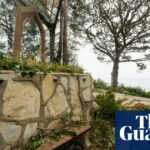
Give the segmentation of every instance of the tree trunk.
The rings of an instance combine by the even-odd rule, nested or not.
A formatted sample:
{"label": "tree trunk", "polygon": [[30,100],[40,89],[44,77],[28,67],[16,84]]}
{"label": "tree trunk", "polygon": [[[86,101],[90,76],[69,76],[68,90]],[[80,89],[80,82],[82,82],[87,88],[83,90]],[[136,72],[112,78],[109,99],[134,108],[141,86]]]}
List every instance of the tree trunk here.
{"label": "tree trunk", "polygon": [[8,44],[8,51],[10,51],[12,49],[13,45],[12,46],[13,41],[12,43],[13,39],[13,30],[12,30],[8,32],[7,30],[6,34],[7,32]]}
{"label": "tree trunk", "polygon": [[113,63],[113,67],[111,75],[111,85],[114,90],[117,86],[118,84],[118,80],[119,66],[119,59],[116,59]]}
{"label": "tree trunk", "polygon": [[69,62],[68,48],[67,37],[67,26],[68,12],[68,0],[64,0],[64,24],[63,39],[63,64],[68,64]]}
{"label": "tree trunk", "polygon": [[62,56],[63,46],[63,30],[64,26],[63,25],[64,20],[63,16],[64,18],[63,11],[63,7],[61,7],[60,14],[60,29],[59,42],[58,52],[57,57],[58,63],[61,63]]}
{"label": "tree trunk", "polygon": [[54,63],[54,57],[55,43],[55,29],[52,29],[48,32],[50,32],[50,63]]}

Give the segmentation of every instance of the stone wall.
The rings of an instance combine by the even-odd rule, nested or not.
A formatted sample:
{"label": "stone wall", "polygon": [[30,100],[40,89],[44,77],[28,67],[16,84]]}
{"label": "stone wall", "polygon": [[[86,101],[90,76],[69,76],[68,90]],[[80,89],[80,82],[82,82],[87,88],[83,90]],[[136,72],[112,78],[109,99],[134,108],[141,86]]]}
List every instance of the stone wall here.
{"label": "stone wall", "polygon": [[40,73],[33,77],[27,75],[24,77],[11,71],[0,71],[0,150],[5,150],[9,148],[13,148],[25,141],[38,132],[38,128],[54,129],[59,126],[64,118],[68,118],[75,121],[79,120],[89,120],[89,114],[91,105],[90,101],[92,96],[92,79],[89,74],[81,75],[73,75],[61,73],[54,73],[46,75]]}

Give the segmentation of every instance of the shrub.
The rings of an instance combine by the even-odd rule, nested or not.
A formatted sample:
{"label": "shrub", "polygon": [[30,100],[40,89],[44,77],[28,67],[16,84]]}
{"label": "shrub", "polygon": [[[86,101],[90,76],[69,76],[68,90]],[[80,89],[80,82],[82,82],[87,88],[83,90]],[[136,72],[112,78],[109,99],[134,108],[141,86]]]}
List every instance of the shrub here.
{"label": "shrub", "polygon": [[[115,88],[115,92],[129,94],[129,95],[143,97],[150,98],[150,92],[147,92],[143,89],[139,87],[133,87],[125,86],[122,84],[120,85]],[[100,79],[96,80],[94,80],[93,85],[94,83],[94,88],[97,89],[101,89],[110,90],[112,89],[110,85],[109,87],[105,82]]]}
{"label": "shrub", "polygon": [[12,59],[8,57],[7,57],[2,53],[0,53],[0,69],[8,70],[12,69],[15,65],[19,64],[19,61],[14,59]]}
{"label": "shrub", "polygon": [[115,96],[113,92],[109,91],[108,91],[104,94],[100,94],[96,96],[96,101],[99,106],[99,109],[94,112],[94,116],[92,121],[91,123],[92,127],[91,136],[91,141],[93,144],[93,149],[111,150],[114,150],[114,127],[115,111],[124,109],[123,108],[122,104],[121,106],[121,101],[117,101],[115,100]]}
{"label": "shrub", "polygon": [[96,112],[96,116],[101,119],[110,120],[114,120],[115,115],[115,111],[123,109],[122,107],[124,106],[121,105],[121,101],[117,101],[115,100],[115,96],[113,92],[109,91],[108,91],[104,94],[100,94],[96,96],[96,101],[99,106],[99,110]]}
{"label": "shrub", "polygon": [[126,93],[134,96],[144,96],[145,92],[145,90],[144,90],[139,87],[126,87],[122,85],[123,86],[118,86],[117,90],[118,92],[121,91],[122,93]]}
{"label": "shrub", "polygon": [[114,132],[113,128],[110,123],[109,121],[105,120],[98,119],[93,121],[92,122],[92,129],[90,139],[92,143],[92,148],[95,150],[95,149],[106,150],[114,150]]}
{"label": "shrub", "polygon": [[107,86],[105,82],[103,80],[99,79],[98,80],[94,80],[93,82],[95,90],[96,89],[105,89]]}
{"label": "shrub", "polygon": [[150,92],[146,92],[144,96],[148,98],[150,98]]}
{"label": "shrub", "polygon": [[12,57],[7,57],[2,53],[0,53],[0,70],[13,70],[19,72],[24,72],[24,74],[29,72],[34,72],[34,73],[38,71],[45,72],[43,73],[48,73],[52,71],[53,72],[62,72],[74,74],[75,73],[83,74],[84,72],[84,70],[80,67],[73,65],[67,65],[53,64],[49,64],[37,62],[35,60],[27,59],[17,60],[10,58]]}

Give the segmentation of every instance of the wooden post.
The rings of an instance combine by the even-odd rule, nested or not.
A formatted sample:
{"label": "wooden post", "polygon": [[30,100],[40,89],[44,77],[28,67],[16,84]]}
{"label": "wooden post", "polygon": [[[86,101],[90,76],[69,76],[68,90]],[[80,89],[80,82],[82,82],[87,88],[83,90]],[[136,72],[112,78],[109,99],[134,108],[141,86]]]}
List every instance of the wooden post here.
{"label": "wooden post", "polygon": [[14,37],[13,50],[14,59],[15,58],[19,58],[20,54],[21,43],[23,28],[23,24],[26,17],[34,17],[35,20],[39,28],[41,35],[41,45],[40,43],[41,49],[41,61],[44,62],[45,62],[45,56],[46,58],[45,53],[45,31],[43,27],[42,23],[36,10],[34,9],[36,8],[28,7],[18,7],[17,10],[16,25]]}
{"label": "wooden post", "polygon": [[20,10],[20,8],[17,8],[17,11],[16,24],[14,37],[13,50],[13,56],[16,58],[20,57],[19,56],[19,55],[20,51],[19,53],[21,46],[21,38],[23,30],[23,16]]}
{"label": "wooden post", "polygon": [[50,30],[50,62],[53,63],[54,63],[54,58],[55,44],[55,28],[54,28]]}

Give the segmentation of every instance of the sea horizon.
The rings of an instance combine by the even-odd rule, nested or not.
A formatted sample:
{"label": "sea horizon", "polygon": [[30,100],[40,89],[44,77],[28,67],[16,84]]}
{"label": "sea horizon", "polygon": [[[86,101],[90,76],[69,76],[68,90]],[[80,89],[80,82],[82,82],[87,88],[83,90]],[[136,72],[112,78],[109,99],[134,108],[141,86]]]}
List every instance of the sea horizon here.
{"label": "sea horizon", "polygon": [[139,87],[147,91],[150,91],[150,79],[146,78],[148,79],[137,79],[130,78],[126,79],[119,79],[119,84],[124,84],[126,86]]}
{"label": "sea horizon", "polygon": [[[146,91],[150,91],[150,79],[148,78],[141,79],[137,78],[120,78],[118,81],[120,86],[122,83],[123,85],[133,87],[139,87],[145,90]],[[110,79],[106,78],[103,79],[102,77],[102,80],[109,85],[111,84],[110,81]]]}

